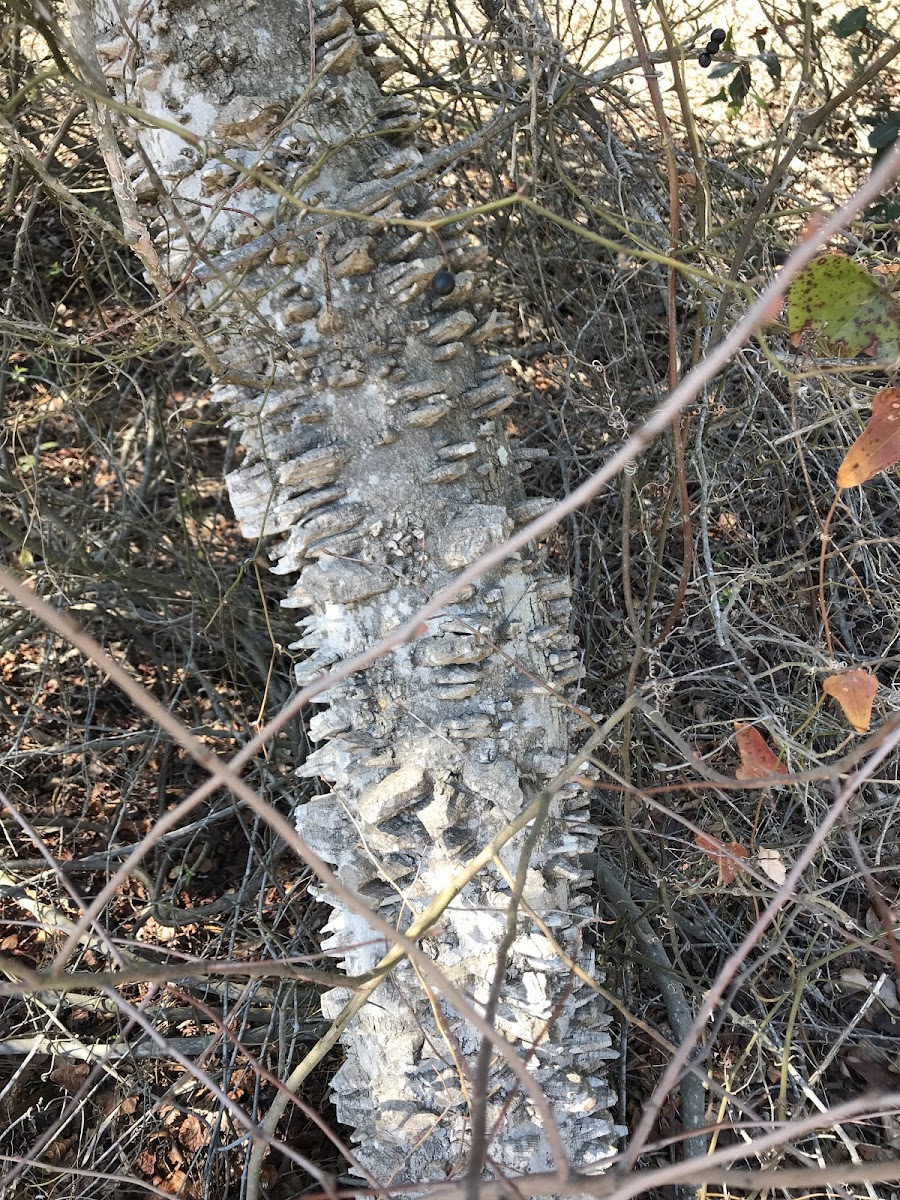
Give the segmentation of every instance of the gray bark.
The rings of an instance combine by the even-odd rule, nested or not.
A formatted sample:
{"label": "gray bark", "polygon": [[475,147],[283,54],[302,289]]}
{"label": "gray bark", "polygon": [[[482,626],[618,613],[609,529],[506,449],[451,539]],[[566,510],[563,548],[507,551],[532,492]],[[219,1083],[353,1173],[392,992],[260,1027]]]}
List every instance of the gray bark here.
{"label": "gray bark", "polygon": [[[246,456],[227,484],[246,537],[274,537],[273,570],[294,576],[283,603],[301,610],[299,683],[369,646],[411,616],[428,596],[535,512],[543,502],[525,499],[502,415],[515,397],[502,360],[487,349],[503,321],[489,306],[490,278],[481,249],[457,229],[442,239],[457,288],[442,299],[428,285],[444,262],[437,240],[423,232],[308,213],[316,204],[391,218],[433,218],[438,203],[428,182],[410,183],[423,160],[402,132],[414,117],[410,106],[379,91],[387,66],[372,54],[375,39],[355,26],[360,9],[314,0],[315,74],[310,81],[306,1],[148,2],[120,17],[100,4],[93,17],[104,74],[126,101],[201,138],[194,148],[169,129],[144,124],[133,132],[137,151],[123,183],[150,224],[163,271],[220,362],[216,396],[240,428]],[[297,830],[346,883],[403,929],[477,849],[515,817],[567,760],[574,728],[558,696],[578,678],[579,656],[570,631],[570,583],[549,571],[537,547],[516,555],[468,590],[412,643],[328,692],[309,726],[316,748],[299,773],[325,785],[297,810]],[[552,1104],[571,1164],[592,1167],[612,1151],[605,1062],[612,1056],[604,1012],[594,992],[572,973],[548,935],[590,976],[593,972],[589,855],[596,843],[583,790],[570,783],[554,797],[527,876],[524,901],[544,926],[520,914],[495,1025],[521,1050]],[[344,1036],[345,1060],[333,1081],[338,1117],[352,1129],[362,1164],[383,1183],[438,1179],[461,1171],[469,1144],[468,1097],[459,1072],[473,1062],[479,1038],[404,965],[395,970]],[[490,865],[464,890],[425,943],[448,977],[481,1006],[487,1000],[511,889],[503,872]],[[488,1162],[513,1173],[549,1169],[549,1144],[526,1097],[502,1062],[490,1071]],[[370,970],[385,951],[362,917],[335,905],[324,946],[352,975]],[[508,875],[515,878],[524,832],[500,852]],[[325,1015],[337,1013],[348,993],[325,998]]]}

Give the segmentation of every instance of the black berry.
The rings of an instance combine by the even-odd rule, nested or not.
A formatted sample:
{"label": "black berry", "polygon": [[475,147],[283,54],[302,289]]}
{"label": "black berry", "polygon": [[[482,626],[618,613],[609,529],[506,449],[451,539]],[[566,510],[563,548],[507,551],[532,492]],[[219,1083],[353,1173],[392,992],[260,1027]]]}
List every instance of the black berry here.
{"label": "black berry", "polygon": [[450,294],[454,290],[456,283],[454,274],[449,269],[442,269],[433,276],[430,286],[433,292],[440,296],[445,296]]}
{"label": "black berry", "polygon": [[704,51],[699,54],[698,59],[699,65],[703,68],[707,68],[711,65],[712,57],[708,52]]}
{"label": "black berry", "polygon": [[720,45],[724,43],[727,37],[727,31],[721,28],[715,28],[710,35],[710,43],[717,43]]}
{"label": "black berry", "polygon": [[704,53],[705,53],[713,57],[717,54],[720,48],[719,43],[710,41],[705,49]]}

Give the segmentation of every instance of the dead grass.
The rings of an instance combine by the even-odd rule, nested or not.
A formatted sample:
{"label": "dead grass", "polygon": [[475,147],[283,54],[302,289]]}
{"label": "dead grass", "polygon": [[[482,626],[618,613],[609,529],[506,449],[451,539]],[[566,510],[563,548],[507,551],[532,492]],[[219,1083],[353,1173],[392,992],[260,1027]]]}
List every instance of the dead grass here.
{"label": "dead grass", "polygon": [[[7,205],[0,237],[0,279],[5,297],[0,522],[4,561],[52,603],[66,609],[209,747],[230,757],[284,701],[292,689],[288,644],[294,632],[256,547],[241,540],[222,483],[235,447],[209,403],[206,383],[154,309],[129,252],[99,236],[85,213],[53,203],[12,155],[5,160]],[[172,1048],[200,1064],[230,1097],[253,1110],[274,1093],[255,1068],[258,1056],[281,1078],[321,1027],[314,991],[288,977],[223,980],[209,964],[316,954],[319,917],[306,894],[307,873],[262,823],[238,812],[229,796],[217,795],[134,869],[105,911],[102,934],[84,939],[69,969],[106,980],[114,964],[171,965],[171,983],[123,988],[165,1041],[162,1048],[91,987],[65,994],[8,992],[0,1003],[0,1150],[3,1174],[23,1155],[36,1157],[9,1194],[53,1196],[169,1194],[223,1196],[239,1186],[246,1145],[225,1109],[172,1058]],[[0,953],[11,966],[38,971],[47,966],[73,920],[155,822],[206,777],[202,769],[131,706],[101,671],[24,610],[3,602],[0,662],[3,784]],[[62,120],[67,134],[52,165],[59,179],[115,220],[111,197],[84,113],[65,113],[60,95],[43,92],[19,114],[19,130],[33,126],[48,143]],[[301,729],[274,740],[247,778],[278,809],[288,813],[298,794],[292,772],[306,750]],[[302,1113],[284,1136],[324,1160],[323,1135]],[[310,1088],[310,1103],[327,1111],[323,1075]]]}
{"label": "dead grass", "polygon": [[[621,1008],[620,1118],[632,1129],[668,1058],[671,987],[695,1008],[772,893],[760,849],[790,865],[817,830],[835,793],[822,779],[771,792],[726,788],[708,774],[735,775],[734,720],[754,724],[792,772],[840,765],[857,741],[820,687],[824,676],[850,663],[878,674],[877,721],[898,706],[900,492],[892,473],[842,495],[826,546],[823,621],[818,560],[837,467],[884,375],[793,355],[778,328],[735,359],[682,425],[693,562],[686,574],[677,464],[663,442],[553,539],[547,550],[573,571],[584,660],[583,704],[606,717],[630,695],[638,701],[601,762],[595,811],[610,862],[662,942],[669,975],[650,959],[637,921],[598,893],[598,939],[609,988]],[[235,751],[289,695],[292,627],[256,548],[239,539],[221,484],[235,447],[124,249],[98,234],[89,213],[52,202],[8,151],[0,260],[3,288],[3,558],[45,596],[68,609],[211,749]],[[5,1171],[27,1156],[13,1195],[240,1195],[247,1145],[216,1093],[186,1073],[173,1050],[200,1064],[224,1095],[261,1114],[275,1092],[256,1062],[283,1080],[320,1027],[313,990],[279,974],[234,984],[210,971],[210,964],[315,955],[319,915],[310,909],[304,872],[266,829],[219,796],[158,848],[108,905],[101,932],[84,939],[72,969],[103,976],[115,961],[175,965],[177,982],[123,989],[166,1043],[160,1047],[93,988],[65,994],[7,989],[0,1011],[0,1153]],[[664,144],[637,71],[605,86],[601,102],[580,89],[449,181],[460,206],[493,201],[523,185],[546,213],[509,207],[476,226],[498,264],[492,288],[516,323],[509,348],[524,400],[513,415],[534,492],[558,496],[598,466],[664,395],[669,354],[665,265],[634,252],[669,253]],[[873,1087],[897,1090],[900,1022],[891,945],[881,926],[900,898],[896,758],[863,786],[806,874],[803,887],[753,952],[707,1040],[701,1062],[714,1084],[706,1115],[719,1145],[740,1141],[739,1122],[797,1121]],[[98,670],[24,611],[3,605],[0,716],[4,724],[0,956],[38,972],[73,918],[156,819],[197,784],[203,771],[135,712]],[[790,18],[775,36],[786,83],[729,125],[694,63],[686,67],[692,128],[667,87],[679,173],[684,263],[679,286],[676,341],[682,373],[707,350],[719,303],[732,323],[747,293],[720,286],[768,175],[792,87],[813,108],[850,78],[846,46],[829,34],[817,45],[813,81],[802,81],[795,60],[803,23]],[[432,136],[446,140],[482,121],[492,79],[523,87],[541,63],[477,37],[478,12],[452,9],[413,30],[389,11],[389,37],[405,57]],[[847,195],[871,163],[859,116],[897,110],[896,79],[888,71],[834,116],[775,191],[738,275],[747,289],[776,270],[808,211]],[[58,85],[45,85],[15,112],[16,127],[37,139],[58,179],[113,223],[113,206],[87,124]],[[789,1141],[765,1162],[838,1164],[892,1154],[898,1130],[892,1116]],[[250,784],[285,813],[299,797],[292,771],[306,751],[300,730],[273,742],[249,773]],[[574,69],[591,69],[634,51],[618,26],[604,38],[577,7],[564,30]],[[755,870],[726,887],[694,842],[694,829],[746,847]],[[280,1139],[337,1175],[343,1166],[311,1117],[296,1110]],[[841,246],[871,267],[895,263],[896,233],[861,221]],[[310,1178],[273,1169],[271,1196],[295,1195]],[[655,1133],[663,1142],[683,1125],[677,1098],[662,1109]],[[328,1112],[324,1070],[304,1097],[313,1111]],[[725,13],[673,24],[676,41]],[[8,44],[9,79],[24,71],[20,51]],[[640,1161],[660,1166],[673,1151],[663,1143]],[[663,39],[647,10],[651,48]],[[891,12],[871,10],[885,32]]]}
{"label": "dead grass", "polygon": [[[637,931],[601,893],[598,902],[609,987],[631,1013],[621,1024],[620,1118],[633,1129],[667,1059],[641,1022],[673,1039],[665,988],[677,986],[693,1011],[750,929],[778,883],[778,864],[789,867],[816,832],[836,792],[827,781],[771,792],[728,790],[703,779],[704,767],[732,777],[738,765],[733,722],[756,725],[791,772],[834,766],[858,743],[841,712],[821,694],[824,677],[852,664],[879,677],[877,722],[891,715],[898,699],[898,486],[892,473],[841,496],[826,546],[822,613],[819,557],[838,464],[859,432],[875,391],[892,380],[869,364],[850,367],[794,353],[777,326],[736,358],[682,423],[693,562],[684,575],[684,525],[671,442],[656,444],[623,479],[577,516],[550,549],[568,564],[578,585],[577,617],[584,651],[584,703],[604,717],[633,695],[639,703],[602,761],[595,817],[607,832],[606,859],[627,882],[638,909],[660,933],[670,969],[664,980]],[[561,105],[518,141],[518,159],[493,145],[483,173],[459,182],[468,203],[523,185],[553,219],[519,208],[480,228],[507,272],[498,288],[519,318],[512,352],[530,404],[514,418],[534,460],[531,487],[558,496],[594,471],[667,391],[666,270],[629,255],[629,245],[668,253],[668,223],[654,225],[653,214],[669,212],[662,142],[639,75],[598,105],[585,97]],[[874,1087],[893,1091],[900,1082],[895,964],[878,911],[897,921],[897,759],[893,756],[855,796],[845,822],[825,842],[796,897],[741,972],[701,1057],[704,1068],[741,1102],[710,1101],[704,1121],[720,1125],[712,1144],[732,1144],[748,1111],[765,1120],[796,1121]],[[674,93],[666,93],[675,132],[685,260],[722,280],[766,180],[782,103],[728,126],[700,103],[695,68],[688,96],[700,156],[692,154]],[[805,214],[848,194],[866,172],[871,157],[845,118],[827,126],[814,152],[797,161],[757,227],[738,278],[750,286],[771,275],[795,239]],[[769,1165],[809,1155],[822,1164],[890,1157],[896,1147],[893,1117],[786,1144]],[[684,273],[679,280],[676,341],[683,374],[708,347],[722,286]],[[758,870],[727,887],[694,842],[696,829],[746,848]],[[837,246],[876,271],[895,263],[896,237],[863,221]],[[856,113],[896,107],[893,85],[881,77],[854,101]],[[804,102],[809,109],[842,84],[835,42],[822,72],[836,77]],[[667,1100],[655,1131],[661,1140],[678,1133],[684,1114]],[[620,243],[619,252],[588,243],[585,230]],[[733,292],[726,308],[729,326],[744,302]],[[667,1161],[666,1150],[642,1158],[647,1166]]]}

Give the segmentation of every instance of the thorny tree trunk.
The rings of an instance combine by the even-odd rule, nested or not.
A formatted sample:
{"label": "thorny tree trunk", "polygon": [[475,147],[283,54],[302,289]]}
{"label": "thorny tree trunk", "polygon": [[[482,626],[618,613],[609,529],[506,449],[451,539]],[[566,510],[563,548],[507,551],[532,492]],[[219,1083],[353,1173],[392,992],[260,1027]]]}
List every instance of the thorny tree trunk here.
{"label": "thorny tree trunk", "polygon": [[[272,552],[276,572],[299,575],[283,603],[302,610],[300,682],[379,640],[468,563],[534,513],[542,502],[525,500],[502,416],[514,397],[502,360],[486,349],[501,322],[485,303],[489,285],[482,252],[457,230],[443,240],[457,288],[442,299],[428,285],[444,263],[437,240],[420,232],[312,216],[271,189],[273,179],[299,202],[388,217],[433,217],[437,200],[406,133],[415,113],[407,100],[385,98],[378,86],[386,65],[357,19],[370,0],[344,8],[334,0],[314,0],[315,72],[310,81],[307,0],[141,0],[123,15],[101,2],[92,16],[100,61],[118,96],[171,126],[142,125],[120,194],[127,228],[138,215],[151,224],[161,269],[220,362],[217,399],[240,426],[246,457],[227,483],[246,537],[281,535]],[[298,831],[346,882],[404,928],[473,853],[515,817],[568,759],[571,729],[566,709],[553,694],[576,680],[579,660],[569,633],[570,588],[533,549],[512,557],[428,625],[421,638],[327,693],[327,704],[309,723],[318,746],[299,773],[329,786],[297,810]],[[496,1026],[522,1050],[551,1103],[572,1165],[585,1168],[612,1152],[605,1062],[612,1054],[597,996],[563,963],[546,930],[588,974],[594,966],[585,931],[593,917],[585,857],[595,844],[584,792],[570,783],[554,798],[528,874],[524,900],[544,926],[521,915],[496,1016]],[[333,1081],[338,1117],[353,1130],[362,1164],[382,1183],[438,1179],[461,1170],[468,1147],[468,1099],[458,1068],[474,1061],[478,1038],[462,1019],[433,1002],[408,964],[398,968],[344,1036],[346,1059]],[[485,1003],[506,921],[508,877],[491,865],[465,889],[427,943],[444,972],[477,1003]],[[550,1168],[549,1144],[521,1087],[501,1064],[490,1069],[488,1162],[513,1173]],[[384,951],[363,919],[337,907],[324,945],[355,975],[372,969]],[[524,833],[500,855],[514,877]],[[202,140],[203,153],[171,130],[179,124]],[[347,993],[326,996],[325,1014],[337,1013]]]}

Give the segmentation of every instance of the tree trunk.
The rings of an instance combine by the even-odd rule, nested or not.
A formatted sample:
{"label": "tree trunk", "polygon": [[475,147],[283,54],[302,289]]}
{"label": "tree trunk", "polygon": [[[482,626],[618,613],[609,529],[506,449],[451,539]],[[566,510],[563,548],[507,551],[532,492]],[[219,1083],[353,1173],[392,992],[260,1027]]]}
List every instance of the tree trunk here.
{"label": "tree trunk", "polygon": [[[482,250],[457,229],[443,237],[383,224],[390,218],[432,219],[440,210],[408,131],[415,118],[410,102],[384,96],[379,83],[390,64],[373,55],[375,36],[357,26],[361,9],[314,0],[315,71],[310,80],[307,0],[232,0],[228,3],[151,1],[132,6],[122,27],[112,5],[98,4],[92,18],[101,65],[118,96],[156,119],[132,130],[136,152],[118,186],[127,227],[151,226],[162,277],[215,358],[217,398],[240,428],[246,456],[227,484],[247,538],[280,536],[271,552],[276,572],[298,576],[283,603],[302,610],[300,683],[384,637],[480,553],[503,540],[544,502],[525,499],[502,415],[515,398],[503,361],[486,349],[503,320],[485,304],[490,288]],[[352,887],[403,929],[474,853],[513,819],[565,763],[572,749],[569,712],[556,695],[577,680],[580,661],[570,631],[570,587],[532,547],[483,578],[409,644],[328,692],[308,729],[317,746],[299,773],[327,785],[296,812],[299,833]],[[600,1001],[560,957],[558,946],[589,975],[593,972],[589,855],[595,844],[584,791],[569,783],[555,797],[533,854],[494,1024],[521,1049],[552,1105],[571,1163],[584,1168],[612,1152],[605,1061],[612,1056]],[[436,1179],[461,1171],[469,1146],[468,1094],[459,1070],[474,1061],[479,1037],[403,963],[344,1035],[345,1059],[333,1082],[338,1117],[353,1130],[361,1163],[382,1183]],[[481,1007],[487,1000],[525,830],[465,888],[425,943],[448,977]],[[487,1111],[488,1161],[512,1173],[551,1167],[549,1144],[521,1087],[502,1064],[491,1067]],[[385,951],[362,918],[335,906],[323,945],[355,975],[371,969]],[[379,217],[382,223],[315,214],[316,205]],[[447,266],[456,286],[445,296],[431,282]],[[325,1014],[337,1013],[348,993],[326,996]]]}

